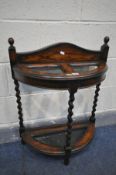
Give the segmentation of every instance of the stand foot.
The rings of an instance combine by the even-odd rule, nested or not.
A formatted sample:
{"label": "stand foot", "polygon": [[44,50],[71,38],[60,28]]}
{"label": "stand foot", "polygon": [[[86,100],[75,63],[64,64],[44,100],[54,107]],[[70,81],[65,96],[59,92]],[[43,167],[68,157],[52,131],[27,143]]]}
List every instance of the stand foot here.
{"label": "stand foot", "polygon": [[71,147],[67,148],[65,148],[65,152],[64,165],[68,165],[70,161],[69,159],[71,154]]}
{"label": "stand foot", "polygon": [[24,145],[26,144],[21,135],[21,144]]}

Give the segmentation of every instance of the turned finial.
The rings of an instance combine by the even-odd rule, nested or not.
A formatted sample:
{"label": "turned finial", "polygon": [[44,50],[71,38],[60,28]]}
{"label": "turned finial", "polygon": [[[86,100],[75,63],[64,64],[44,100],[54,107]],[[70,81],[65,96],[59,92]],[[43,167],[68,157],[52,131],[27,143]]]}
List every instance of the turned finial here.
{"label": "turned finial", "polygon": [[13,47],[14,41],[14,39],[13,38],[9,38],[8,41],[11,47],[12,45]]}
{"label": "turned finial", "polygon": [[16,62],[16,50],[13,44],[14,44],[14,39],[13,38],[10,38],[9,37],[8,42],[10,45],[8,51],[9,49],[9,55],[11,66],[15,64]]}
{"label": "turned finial", "polygon": [[107,36],[105,37],[104,38],[104,43],[101,47],[101,56],[100,56],[102,60],[106,62],[107,60],[109,48],[108,44],[109,40],[109,37]]}
{"label": "turned finial", "polygon": [[107,35],[104,39],[104,44],[106,44],[106,46],[109,41],[109,37]]}

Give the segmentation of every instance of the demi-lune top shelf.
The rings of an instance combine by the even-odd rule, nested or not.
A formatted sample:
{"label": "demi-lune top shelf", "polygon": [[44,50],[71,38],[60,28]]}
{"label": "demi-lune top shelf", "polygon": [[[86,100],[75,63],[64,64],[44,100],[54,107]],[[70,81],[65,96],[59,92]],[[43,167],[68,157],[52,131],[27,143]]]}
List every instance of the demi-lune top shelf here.
{"label": "demi-lune top shelf", "polygon": [[13,67],[13,70],[15,74],[15,78],[20,81],[29,84],[36,86],[51,88],[58,88],[65,89],[70,88],[74,86],[81,88],[88,86],[94,85],[98,82],[101,82],[105,77],[105,73],[107,69],[107,65],[106,64],[102,58],[102,52],[100,51],[92,51],[81,48],[73,44],[69,43],[58,43],[36,51],[24,53],[16,53],[16,61]]}

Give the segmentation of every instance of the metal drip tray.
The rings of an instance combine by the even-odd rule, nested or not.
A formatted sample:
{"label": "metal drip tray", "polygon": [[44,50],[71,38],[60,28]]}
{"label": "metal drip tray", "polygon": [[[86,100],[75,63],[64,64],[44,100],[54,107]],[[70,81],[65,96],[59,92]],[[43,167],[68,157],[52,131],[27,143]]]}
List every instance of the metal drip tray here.
{"label": "metal drip tray", "polygon": [[[66,132],[62,132],[58,133],[54,133],[42,136],[38,135],[40,136],[35,135],[37,136],[33,136],[33,139],[42,143],[45,144],[53,146],[60,147],[64,148],[66,140]],[[71,144],[72,147],[76,142],[79,138],[80,139],[85,132],[86,130],[86,128],[80,128],[82,129],[74,130],[72,131]]]}

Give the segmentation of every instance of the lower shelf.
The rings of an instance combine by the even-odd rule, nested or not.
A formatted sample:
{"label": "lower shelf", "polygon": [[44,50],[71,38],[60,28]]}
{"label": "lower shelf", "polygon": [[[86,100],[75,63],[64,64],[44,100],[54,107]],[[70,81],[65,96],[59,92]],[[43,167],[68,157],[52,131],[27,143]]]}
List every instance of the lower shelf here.
{"label": "lower shelf", "polygon": [[[64,149],[66,137],[66,133],[67,125],[65,124],[61,124],[63,125],[56,125],[42,128],[38,128],[25,131],[22,135],[22,137],[25,143],[28,144],[33,147],[33,148],[42,152],[49,155],[56,155],[54,156],[60,155],[64,155]],[[91,122],[87,122],[89,123],[74,123],[72,126],[72,137],[71,141],[72,153],[74,152],[79,151],[87,145],[92,139],[94,134],[95,128],[95,124]]]}

